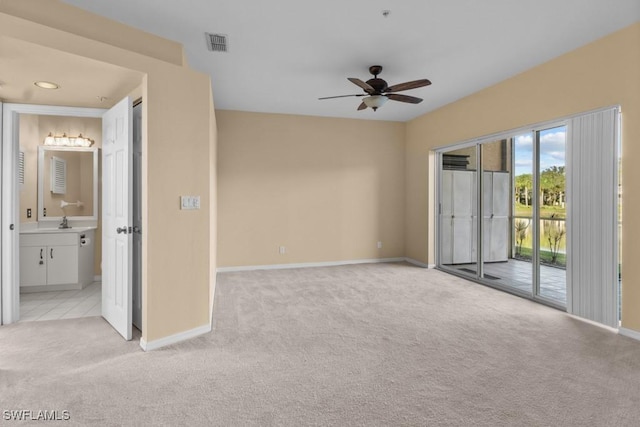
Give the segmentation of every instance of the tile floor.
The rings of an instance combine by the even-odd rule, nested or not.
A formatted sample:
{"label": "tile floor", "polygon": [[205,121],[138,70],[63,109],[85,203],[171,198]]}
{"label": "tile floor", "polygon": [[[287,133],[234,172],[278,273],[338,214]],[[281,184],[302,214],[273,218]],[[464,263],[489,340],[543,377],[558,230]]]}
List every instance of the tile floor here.
{"label": "tile floor", "polygon": [[[494,282],[503,286],[517,288],[525,292],[531,292],[532,288],[532,264],[529,262],[510,258],[508,262],[486,263],[484,269],[485,274],[491,275],[490,281]],[[542,265],[540,267],[540,295],[553,300],[561,304],[566,304],[566,269]],[[475,264],[466,264],[462,265],[453,265],[447,266],[462,270],[467,274],[476,270]]]}
{"label": "tile floor", "polygon": [[52,320],[84,317],[101,316],[101,282],[95,282],[80,290],[57,291],[30,293],[24,293],[20,295],[20,321]]}

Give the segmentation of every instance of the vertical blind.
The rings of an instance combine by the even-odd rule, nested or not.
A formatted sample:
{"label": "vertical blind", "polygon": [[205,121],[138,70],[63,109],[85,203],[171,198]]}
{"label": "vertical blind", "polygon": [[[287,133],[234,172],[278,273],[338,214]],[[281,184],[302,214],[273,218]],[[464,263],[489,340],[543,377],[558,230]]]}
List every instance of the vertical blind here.
{"label": "vertical blind", "polygon": [[568,128],[567,164],[567,309],[569,313],[612,327],[618,327],[618,240],[617,236],[618,218],[618,195],[617,164],[618,160],[617,131],[618,108],[601,111],[587,114],[571,119]]}

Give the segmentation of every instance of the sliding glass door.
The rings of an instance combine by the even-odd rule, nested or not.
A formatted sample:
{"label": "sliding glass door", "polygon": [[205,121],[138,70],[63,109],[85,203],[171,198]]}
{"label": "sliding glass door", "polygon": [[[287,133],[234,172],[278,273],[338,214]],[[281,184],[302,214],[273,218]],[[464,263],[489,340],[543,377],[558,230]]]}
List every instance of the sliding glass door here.
{"label": "sliding glass door", "polygon": [[[513,167],[511,158],[513,150],[510,137],[486,142],[479,146],[481,158],[480,165],[482,183],[480,189],[483,215],[481,224],[482,242],[482,273],[479,277],[493,284],[512,288],[527,292],[531,289],[531,282],[527,280],[527,274],[526,269],[514,262],[509,262],[512,258],[512,242],[510,226],[512,214],[512,187]],[[520,269],[524,274],[519,274]]]}
{"label": "sliding glass door", "polygon": [[470,141],[438,150],[438,210],[436,264],[440,269],[528,298],[559,308],[566,308],[567,312],[613,327],[619,324],[620,276],[621,266],[619,261],[620,207],[619,167],[620,161],[620,117],[618,107],[609,107],[541,125]]}
{"label": "sliding glass door", "polygon": [[530,132],[482,141],[463,148],[441,152],[439,202],[439,266],[454,273],[471,277],[483,283],[561,307],[566,306],[566,210],[565,163],[566,127],[562,125],[546,129],[538,129]]}

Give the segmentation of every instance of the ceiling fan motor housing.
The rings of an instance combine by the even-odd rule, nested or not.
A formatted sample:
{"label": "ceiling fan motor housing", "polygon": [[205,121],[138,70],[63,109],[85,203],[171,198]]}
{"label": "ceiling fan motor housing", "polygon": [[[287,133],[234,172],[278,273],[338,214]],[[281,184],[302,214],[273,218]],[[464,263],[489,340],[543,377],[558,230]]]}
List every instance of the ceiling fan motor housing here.
{"label": "ceiling fan motor housing", "polygon": [[387,89],[388,85],[386,81],[382,79],[376,77],[372,79],[371,79],[366,82],[368,84],[375,90],[374,94],[380,94],[385,90]]}
{"label": "ceiling fan motor housing", "polygon": [[369,67],[369,72],[375,77],[365,82],[370,85],[375,90],[374,94],[381,94],[385,90],[386,90],[388,86],[386,81],[377,77],[377,75],[381,73],[383,68],[381,65],[373,65]]}

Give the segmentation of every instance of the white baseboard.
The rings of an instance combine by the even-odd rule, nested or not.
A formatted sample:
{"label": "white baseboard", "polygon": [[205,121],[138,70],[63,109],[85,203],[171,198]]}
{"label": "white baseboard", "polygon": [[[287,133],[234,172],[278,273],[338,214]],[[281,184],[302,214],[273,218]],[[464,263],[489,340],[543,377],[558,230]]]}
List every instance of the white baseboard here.
{"label": "white baseboard", "polygon": [[592,320],[567,312],[566,314],[570,317],[577,320],[602,328],[614,333],[619,333],[619,329],[610,326],[596,321]]}
{"label": "white baseboard", "polygon": [[169,336],[159,339],[147,342],[142,338],[140,340],[140,346],[145,351],[155,350],[165,346],[173,344],[199,336],[212,331],[211,324],[206,324],[199,327]]}
{"label": "white baseboard", "polygon": [[433,264],[427,264],[411,258],[406,257],[405,260],[407,262],[414,265],[425,268],[435,268],[435,265]]}
{"label": "white baseboard", "polygon": [[623,336],[635,339],[640,341],[640,332],[630,329],[621,327],[618,329],[618,333]]}
{"label": "white baseboard", "polygon": [[221,267],[216,269],[217,273],[246,271],[263,270],[290,269],[297,268],[324,267],[358,264],[375,263],[381,263],[400,262],[405,261],[405,257],[400,257],[396,258],[363,259],[355,260],[336,261],[326,262],[304,263],[279,264],[247,266],[227,267]]}

